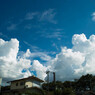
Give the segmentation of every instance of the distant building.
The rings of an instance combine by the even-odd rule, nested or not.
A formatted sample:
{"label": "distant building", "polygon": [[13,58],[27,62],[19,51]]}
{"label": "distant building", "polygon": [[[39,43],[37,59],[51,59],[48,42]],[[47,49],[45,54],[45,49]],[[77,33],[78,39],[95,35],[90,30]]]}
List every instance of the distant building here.
{"label": "distant building", "polygon": [[0,91],[1,93],[1,88],[2,78],[0,78]]}

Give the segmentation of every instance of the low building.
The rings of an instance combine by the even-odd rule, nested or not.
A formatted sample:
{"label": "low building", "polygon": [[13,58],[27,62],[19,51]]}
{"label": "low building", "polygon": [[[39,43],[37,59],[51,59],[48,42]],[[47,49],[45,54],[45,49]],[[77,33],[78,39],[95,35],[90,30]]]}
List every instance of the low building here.
{"label": "low building", "polygon": [[[7,91],[2,91],[2,95],[13,95],[14,94],[14,95],[19,95],[18,93],[22,93],[23,92],[26,93],[27,91],[35,91],[36,90],[36,93],[37,91],[39,92],[40,90],[39,89],[41,89],[42,86],[41,86],[42,82],[44,82],[44,81],[34,76],[31,76],[27,78],[19,79],[17,80],[10,81],[8,83],[11,83],[11,85],[10,85],[10,90]],[[20,95],[22,95],[20,94]]]}
{"label": "low building", "polygon": [[36,87],[41,88],[41,83],[44,82],[44,81],[34,76],[30,76],[30,77],[16,80],[10,81],[7,83],[11,82],[10,88],[11,90],[16,89],[22,89],[27,88]]}

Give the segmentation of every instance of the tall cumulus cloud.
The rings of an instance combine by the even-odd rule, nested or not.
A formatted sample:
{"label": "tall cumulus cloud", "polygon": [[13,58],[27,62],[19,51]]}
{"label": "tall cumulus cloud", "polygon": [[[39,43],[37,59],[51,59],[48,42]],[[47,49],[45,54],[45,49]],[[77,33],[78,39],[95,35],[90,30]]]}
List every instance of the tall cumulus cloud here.
{"label": "tall cumulus cloud", "polygon": [[62,47],[61,50],[61,52],[55,56],[57,57],[53,59],[52,63],[52,67],[54,67],[51,69],[55,70],[56,74],[56,79],[59,80],[63,81],[66,80],[73,80],[74,78],[78,78],[82,75],[89,73],[91,74],[95,74],[95,67],[94,69],[95,65],[95,35],[91,35],[88,40],[85,35],[85,34],[76,34],[72,37],[72,41],[73,47],[70,49],[66,47]]}
{"label": "tall cumulus cloud", "polygon": [[22,58],[17,56],[17,55],[19,51],[19,41],[16,39],[12,39],[9,41],[5,41],[1,39],[0,40],[0,78],[1,76],[4,80],[7,79],[5,80],[15,79],[23,77],[26,77],[32,74],[27,70],[25,73],[22,73],[22,71],[24,68],[28,68],[32,65],[30,65],[31,61],[23,57]]}

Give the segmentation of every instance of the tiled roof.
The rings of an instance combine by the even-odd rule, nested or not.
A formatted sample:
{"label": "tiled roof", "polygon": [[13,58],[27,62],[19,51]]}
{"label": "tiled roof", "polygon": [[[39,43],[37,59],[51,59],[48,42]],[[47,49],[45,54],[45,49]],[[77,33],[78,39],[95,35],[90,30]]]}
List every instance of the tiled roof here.
{"label": "tiled roof", "polygon": [[9,82],[7,83],[12,82],[18,81],[31,79],[36,80],[41,82],[45,82],[44,81],[34,76],[31,76],[26,78],[14,80],[10,81],[7,81]]}

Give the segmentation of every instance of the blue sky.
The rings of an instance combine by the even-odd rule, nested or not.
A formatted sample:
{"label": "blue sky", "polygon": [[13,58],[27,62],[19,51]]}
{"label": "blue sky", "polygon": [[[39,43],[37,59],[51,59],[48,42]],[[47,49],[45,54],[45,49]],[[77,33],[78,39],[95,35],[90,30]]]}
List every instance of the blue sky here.
{"label": "blue sky", "polygon": [[[26,52],[28,48],[32,52],[44,52],[48,53],[49,56],[54,57],[59,53],[61,52],[61,47],[73,48],[72,47],[72,36],[76,34],[80,34],[84,33],[88,39],[90,35],[95,34],[95,0],[0,0],[0,38],[6,41],[8,41],[12,39],[12,38],[16,38],[19,42],[19,51]],[[40,60],[39,57],[39,56],[35,59]]]}
{"label": "blue sky", "polygon": [[[94,34],[95,28],[94,30],[95,22],[92,21],[92,16],[90,15],[94,12],[95,8],[95,1],[93,0],[59,0],[61,1],[55,0],[15,0],[17,1],[12,0],[8,1],[9,0],[2,0],[4,1],[0,1],[0,33],[1,33],[0,37],[4,39],[5,40],[9,40],[12,38],[17,38],[20,42],[20,50],[24,51],[28,48],[30,48],[29,44],[33,46],[39,47],[40,48],[45,51],[60,51],[60,46],[65,46],[70,47],[72,46],[71,41],[72,37],[74,34],[78,34],[85,33],[88,38],[90,36],[88,35]],[[46,12],[48,13],[43,16],[42,18],[42,15]],[[29,13],[31,17],[33,14],[33,18],[29,17]],[[57,48],[54,47],[55,44]],[[24,43],[27,42],[28,44],[26,44]]]}

